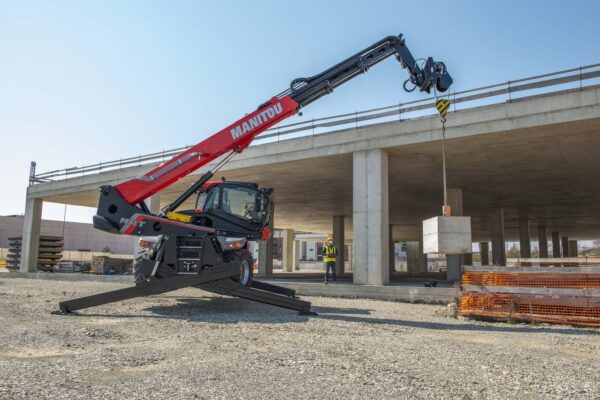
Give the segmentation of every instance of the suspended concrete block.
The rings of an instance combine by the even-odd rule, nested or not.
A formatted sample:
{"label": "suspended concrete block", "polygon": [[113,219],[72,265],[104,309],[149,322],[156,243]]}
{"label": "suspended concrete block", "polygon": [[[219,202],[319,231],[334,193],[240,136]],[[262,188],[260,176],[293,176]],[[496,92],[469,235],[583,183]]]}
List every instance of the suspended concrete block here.
{"label": "suspended concrete block", "polygon": [[471,217],[458,216],[448,217],[438,216],[423,221],[423,252],[426,254],[434,253],[445,254],[463,254],[472,252],[471,225]]}

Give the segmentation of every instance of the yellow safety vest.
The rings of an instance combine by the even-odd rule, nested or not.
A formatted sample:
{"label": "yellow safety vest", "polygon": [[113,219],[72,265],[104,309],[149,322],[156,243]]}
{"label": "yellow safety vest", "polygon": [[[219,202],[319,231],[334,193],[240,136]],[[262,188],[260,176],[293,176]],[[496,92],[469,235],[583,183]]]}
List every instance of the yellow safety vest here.
{"label": "yellow safety vest", "polygon": [[324,249],[325,250],[325,254],[324,261],[327,262],[334,262],[336,261],[336,257],[337,251],[335,246],[325,246]]}

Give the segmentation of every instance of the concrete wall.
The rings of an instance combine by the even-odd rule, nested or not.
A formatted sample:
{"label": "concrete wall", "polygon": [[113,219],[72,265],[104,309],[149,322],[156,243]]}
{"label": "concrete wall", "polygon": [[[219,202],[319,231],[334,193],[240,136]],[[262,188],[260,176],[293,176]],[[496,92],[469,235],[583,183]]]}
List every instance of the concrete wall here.
{"label": "concrete wall", "polygon": [[[90,224],[70,222],[66,222],[64,227],[65,247],[65,251],[76,251],[82,249],[88,249],[92,251],[101,252],[107,245],[113,254],[132,254],[133,250],[134,238],[127,236],[116,235],[97,230]],[[0,248],[8,248],[8,237],[22,236],[24,217],[8,217],[0,216]],[[42,220],[41,227],[41,235],[63,236],[63,221]]]}

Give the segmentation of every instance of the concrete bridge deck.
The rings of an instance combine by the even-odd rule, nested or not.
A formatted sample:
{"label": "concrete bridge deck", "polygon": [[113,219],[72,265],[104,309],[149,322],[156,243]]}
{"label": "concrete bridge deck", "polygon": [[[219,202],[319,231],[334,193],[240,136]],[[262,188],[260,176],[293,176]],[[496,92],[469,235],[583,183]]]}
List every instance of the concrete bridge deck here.
{"label": "concrete bridge deck", "polygon": [[[453,210],[472,217],[473,241],[492,242],[492,262],[502,264],[506,257],[502,250],[505,240],[520,240],[523,249],[531,246],[530,230],[536,229],[547,250],[548,233],[553,233],[553,249],[560,248],[563,240],[600,238],[600,186],[595,181],[600,162],[600,87],[589,87],[550,93],[448,113],[447,134],[448,179]],[[232,160],[219,174],[233,180],[251,181],[274,188],[275,212],[275,227],[291,230],[336,234],[338,243],[352,243],[354,283],[386,285],[389,281],[390,240],[419,240],[422,220],[440,214],[442,202],[441,125],[436,115],[408,120],[388,122],[254,146]],[[89,206],[96,206],[98,185],[117,183],[138,176],[149,166],[124,169],[30,186],[27,193],[27,212],[31,217],[28,230],[35,232],[35,219],[40,217],[42,201]],[[165,206],[198,177],[200,171],[164,190],[151,201]],[[284,264],[290,264],[293,242],[284,244]],[[21,264],[30,269],[33,255]]]}

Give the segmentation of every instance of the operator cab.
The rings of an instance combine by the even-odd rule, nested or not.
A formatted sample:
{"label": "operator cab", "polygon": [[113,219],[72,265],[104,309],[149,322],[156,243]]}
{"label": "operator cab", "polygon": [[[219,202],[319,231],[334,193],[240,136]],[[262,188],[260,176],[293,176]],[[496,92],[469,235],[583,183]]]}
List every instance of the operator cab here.
{"label": "operator cab", "polygon": [[181,211],[181,213],[192,216],[194,224],[211,227],[224,232],[228,235],[236,235],[246,237],[250,239],[258,239],[264,235],[264,229],[268,224],[271,207],[271,202],[269,196],[272,192],[272,189],[259,188],[257,184],[252,183],[222,181],[224,182],[209,182],[199,189],[194,210]]}

